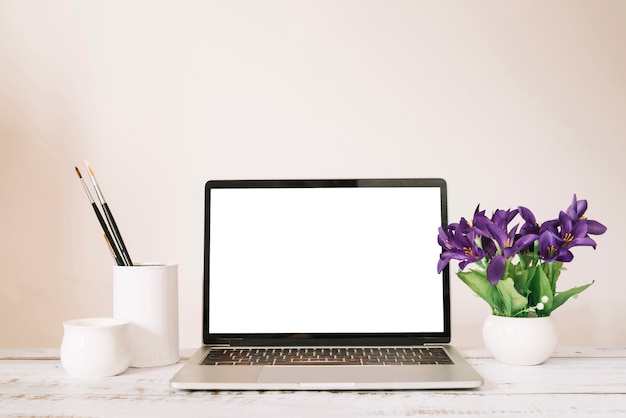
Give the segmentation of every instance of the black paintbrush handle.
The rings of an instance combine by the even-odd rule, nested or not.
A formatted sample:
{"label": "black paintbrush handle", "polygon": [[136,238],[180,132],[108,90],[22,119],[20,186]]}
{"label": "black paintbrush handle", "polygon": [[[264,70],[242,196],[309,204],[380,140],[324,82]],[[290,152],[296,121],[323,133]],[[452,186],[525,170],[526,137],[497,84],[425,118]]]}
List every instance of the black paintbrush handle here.
{"label": "black paintbrush handle", "polygon": [[132,266],[133,264],[131,259],[115,221],[106,201],[102,205],[106,216],[109,223],[111,227],[111,230],[119,246],[120,252],[125,261],[126,266]]}
{"label": "black paintbrush handle", "polygon": [[122,266],[125,265],[124,261],[121,256],[116,244],[111,235],[105,221],[102,216],[95,202],[91,204],[100,224],[104,232],[110,246],[113,252],[115,260],[118,266]]}

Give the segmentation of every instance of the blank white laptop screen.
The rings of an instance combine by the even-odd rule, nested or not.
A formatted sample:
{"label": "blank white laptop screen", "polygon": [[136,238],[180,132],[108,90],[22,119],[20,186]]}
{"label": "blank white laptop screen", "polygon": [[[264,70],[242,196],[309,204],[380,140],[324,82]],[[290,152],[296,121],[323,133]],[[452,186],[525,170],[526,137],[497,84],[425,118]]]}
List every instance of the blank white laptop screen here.
{"label": "blank white laptop screen", "polygon": [[339,187],[335,188],[240,188],[211,190],[209,289],[209,332],[213,334],[316,333],[436,333],[444,331],[444,300],[442,280],[435,268],[441,250],[437,242],[437,229],[441,224],[440,188],[436,187]]}

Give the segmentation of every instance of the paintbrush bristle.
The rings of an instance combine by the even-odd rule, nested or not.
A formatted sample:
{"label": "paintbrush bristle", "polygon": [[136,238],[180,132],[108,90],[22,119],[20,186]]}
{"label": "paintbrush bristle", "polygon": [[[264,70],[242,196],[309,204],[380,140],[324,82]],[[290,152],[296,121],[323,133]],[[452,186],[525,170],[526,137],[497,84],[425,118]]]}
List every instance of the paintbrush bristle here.
{"label": "paintbrush bristle", "polygon": [[89,173],[92,178],[92,180],[95,176],[93,171],[91,167],[90,166],[89,162],[86,160],[84,160],[84,163],[86,167],[87,168]]}
{"label": "paintbrush bristle", "polygon": [[79,167],[75,167],[76,172],[80,179],[81,178],[82,180],[82,176],[78,168]]}

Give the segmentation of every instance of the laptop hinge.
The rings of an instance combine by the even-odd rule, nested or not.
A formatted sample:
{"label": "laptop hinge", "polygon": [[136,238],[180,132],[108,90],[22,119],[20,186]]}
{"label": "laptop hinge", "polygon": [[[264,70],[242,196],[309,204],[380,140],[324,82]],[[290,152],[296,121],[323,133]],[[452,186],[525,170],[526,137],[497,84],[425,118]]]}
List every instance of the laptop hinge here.
{"label": "laptop hinge", "polygon": [[301,339],[288,339],[244,338],[219,338],[209,341],[207,345],[224,347],[225,346],[246,346],[250,347],[259,346],[385,346],[404,345],[425,346],[429,345],[438,346],[449,343],[449,341],[425,341],[421,339],[408,340],[386,339],[374,338],[376,339],[364,338],[323,339],[316,338],[311,339],[307,338]]}
{"label": "laptop hinge", "polygon": [[214,341],[211,341],[208,345],[214,347],[218,346],[221,347],[237,345],[241,345],[241,342],[244,340],[241,338],[225,338],[223,339],[218,339]]}

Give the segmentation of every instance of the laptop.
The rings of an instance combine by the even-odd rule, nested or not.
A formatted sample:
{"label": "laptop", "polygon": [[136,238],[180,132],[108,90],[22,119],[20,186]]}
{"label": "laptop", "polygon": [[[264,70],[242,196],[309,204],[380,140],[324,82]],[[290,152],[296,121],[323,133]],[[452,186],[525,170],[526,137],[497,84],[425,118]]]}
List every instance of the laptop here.
{"label": "laptop", "polygon": [[342,179],[338,180],[230,180],[208,181],[205,187],[205,217],[203,313],[203,345],[169,382],[172,388],[195,390],[368,390],[474,388],[482,385],[483,379],[449,343],[451,338],[449,281],[448,270],[438,275],[436,266],[441,250],[437,242],[438,227],[447,224],[447,189],[444,179]]}

